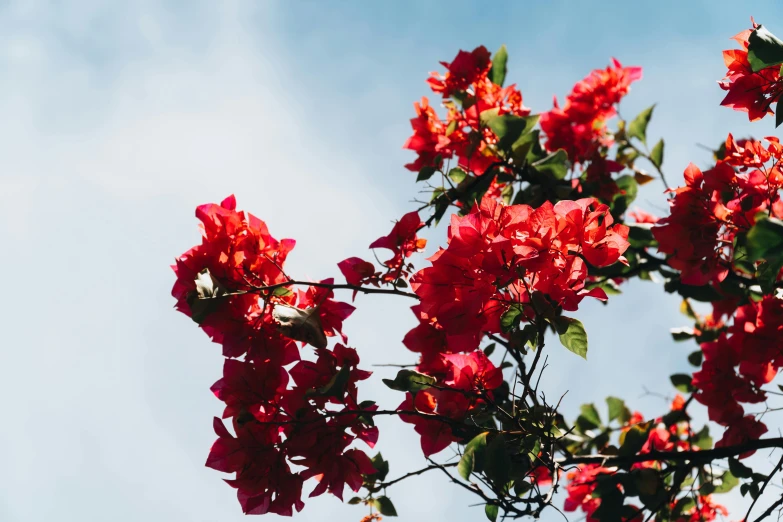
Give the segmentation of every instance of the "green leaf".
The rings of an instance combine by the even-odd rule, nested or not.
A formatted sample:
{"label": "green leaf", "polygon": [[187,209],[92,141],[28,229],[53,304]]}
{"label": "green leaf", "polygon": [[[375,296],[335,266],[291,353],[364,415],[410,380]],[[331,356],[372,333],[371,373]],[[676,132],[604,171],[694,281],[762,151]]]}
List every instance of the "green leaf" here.
{"label": "green leaf", "polygon": [[384,384],[393,390],[409,392],[415,393],[427,388],[436,383],[436,378],[411,370],[401,369],[393,380],[389,379],[383,379]]}
{"label": "green leaf", "polygon": [[582,416],[597,427],[602,425],[599,413],[594,404],[590,403],[591,404],[584,404],[580,406],[581,417]]}
{"label": "green leaf", "polygon": [[373,477],[381,481],[385,480],[386,476],[388,475],[389,469],[389,463],[383,459],[382,455],[380,452],[371,459],[371,461],[376,471]]}
{"label": "green leaf", "polygon": [[730,471],[735,477],[740,478],[749,478],[753,475],[753,470],[743,464],[737,459],[732,457],[728,462]]}
{"label": "green leaf", "polygon": [[466,179],[467,173],[463,169],[459,168],[454,168],[449,171],[449,177],[452,181],[458,185]]}
{"label": "green leaf", "polygon": [[748,55],[747,57],[753,72],[757,72],[767,67],[783,63],[783,42],[766,29],[763,25],[759,25],[750,35],[748,41]]}
{"label": "green leaf", "polygon": [[641,496],[650,496],[655,495],[661,485],[660,477],[657,471],[652,468],[643,468],[634,473],[634,479],[636,487]]}
{"label": "green leaf", "polygon": [[693,440],[693,445],[703,450],[711,449],[713,445],[713,440],[709,433],[709,427],[705,425],[699,432],[694,435]]}
{"label": "green leaf", "polygon": [[738,478],[733,475],[731,471],[726,471],[720,478],[720,484],[715,485],[714,493],[725,493],[730,491],[739,484]]}
{"label": "green leaf", "polygon": [[540,131],[534,130],[531,132],[525,133],[517,140],[513,144],[511,148],[512,152],[511,157],[515,165],[520,165],[528,161],[536,161],[540,146]]}
{"label": "green leaf", "polygon": [[582,323],[577,319],[561,316],[556,320],[556,327],[561,343],[569,350],[585,359],[587,354],[588,348],[587,334]]}
{"label": "green leaf", "polygon": [[618,420],[623,424],[631,418],[631,413],[622,399],[610,396],[606,398],[609,412],[609,420],[610,424],[614,420]]}
{"label": "green leaf", "polygon": [[291,295],[293,295],[293,293],[290,289],[283,287],[277,287],[272,293],[273,296],[279,297],[283,297]]}
{"label": "green leaf", "polygon": [[314,390],[314,395],[325,397],[342,397],[345,392],[345,388],[350,378],[351,368],[349,365],[343,365],[340,369],[330,380],[327,384]]}
{"label": "green leaf", "polygon": [[427,180],[431,178],[437,171],[436,167],[430,166],[425,166],[420,169],[417,178],[416,182]]}
{"label": "green leaf", "polygon": [[497,519],[499,511],[499,506],[492,504],[485,504],[485,514],[488,520],[495,522]]}
{"label": "green leaf", "polygon": [[653,164],[660,169],[662,165],[663,161],[664,153],[664,140],[660,139],[653,148],[650,155]]}
{"label": "green leaf", "polygon": [[777,278],[783,266],[783,255],[777,254],[767,254],[768,259],[759,266],[756,272],[756,278],[764,294],[769,294],[773,292]]}
{"label": "green leaf", "polygon": [[458,464],[457,471],[464,480],[469,480],[470,474],[475,471],[478,472],[482,471],[484,466],[485,453],[487,445],[487,438],[488,432],[484,432],[473,438],[466,446],[464,450],[463,455]]}
{"label": "green leaf", "polygon": [[702,362],[703,357],[703,353],[701,350],[697,350],[688,355],[688,361],[692,366],[700,367]]}
{"label": "green leaf", "polygon": [[486,356],[489,356],[495,351],[496,347],[496,343],[491,343],[484,348],[483,351]]}
{"label": "green leaf", "polygon": [[655,246],[657,243],[652,232],[652,225],[644,223],[630,223],[626,225],[629,229],[628,241],[633,248],[645,248],[651,246]]}
{"label": "green leaf", "polygon": [[655,105],[654,105],[642,111],[628,126],[627,133],[628,137],[634,137],[646,144],[646,131],[654,109]]}
{"label": "green leaf", "polygon": [[671,520],[679,520],[683,512],[687,512],[696,507],[695,500],[690,496],[686,496],[679,499],[676,504],[672,512],[671,516]]}
{"label": "green leaf", "polygon": [[618,455],[625,456],[633,455],[639,452],[647,440],[649,432],[653,423],[650,420],[649,422],[637,424],[633,426],[621,436],[621,446],[618,451]]}
{"label": "green leaf", "polygon": [[765,218],[757,221],[757,223],[748,231],[746,249],[751,262],[753,262],[763,259],[770,253],[774,253],[783,246],[783,221],[776,218]]}
{"label": "green leaf", "polygon": [[636,197],[638,193],[638,184],[634,177],[630,175],[624,175],[617,178],[616,183],[622,192],[620,196],[626,199],[627,204],[630,204]]}
{"label": "green leaf", "polygon": [[348,500],[347,504],[354,505],[358,504],[362,502],[362,498],[355,496]]}
{"label": "green leaf", "polygon": [[519,323],[523,310],[523,306],[520,304],[513,304],[501,315],[500,322],[501,328],[503,332],[507,333],[514,329]]}
{"label": "green leaf", "polygon": [[506,450],[506,442],[503,434],[499,433],[493,437],[487,446],[486,450],[485,473],[497,486],[502,487],[506,485],[510,478],[510,460]]}
{"label": "green leaf", "polygon": [[381,496],[373,500],[373,506],[381,515],[390,516],[397,516],[396,510],[393,504],[389,498],[385,496]]}
{"label": "green leaf", "polygon": [[498,147],[502,150],[510,150],[512,145],[524,134],[530,132],[538,121],[538,116],[521,117],[510,114],[499,115],[497,108],[484,111],[480,114],[480,119],[498,138]]}
{"label": "green leaf", "polygon": [[488,76],[492,83],[502,86],[505,80],[507,69],[507,63],[508,57],[506,45],[504,43],[495,53],[492,59],[492,65]]}
{"label": "green leaf", "polygon": [[688,374],[674,374],[670,376],[671,382],[676,389],[684,393],[689,393],[694,390],[694,389],[691,383],[692,381],[692,376]]}
{"label": "green leaf", "polygon": [[542,159],[531,164],[538,172],[551,174],[556,179],[563,179],[566,177],[568,170],[568,157],[566,151],[562,149],[559,149],[551,153]]}
{"label": "green leaf", "polygon": [[670,331],[672,336],[675,341],[682,341],[691,339],[695,337],[695,334],[693,328],[687,327],[680,327],[678,328],[672,328]]}

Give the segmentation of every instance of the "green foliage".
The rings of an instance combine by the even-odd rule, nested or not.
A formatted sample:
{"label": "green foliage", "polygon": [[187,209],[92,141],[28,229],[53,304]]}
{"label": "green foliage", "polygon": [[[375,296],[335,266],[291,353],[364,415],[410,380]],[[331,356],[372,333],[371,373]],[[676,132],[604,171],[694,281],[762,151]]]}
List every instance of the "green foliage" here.
{"label": "green foliage", "polygon": [[488,77],[495,85],[503,86],[507,71],[507,65],[508,55],[506,47],[504,43],[495,53],[492,60],[492,65]]}
{"label": "green foliage", "polygon": [[523,309],[523,305],[519,304],[513,304],[501,315],[500,322],[502,331],[507,333],[516,328],[518,325],[522,315]]}
{"label": "green foliage", "polygon": [[583,325],[579,320],[561,315],[557,320],[555,326],[561,342],[567,349],[585,359],[587,354],[588,348],[587,334]]}
{"label": "green foliage", "polygon": [[463,452],[463,455],[458,464],[457,468],[458,472],[465,480],[469,480],[469,477],[472,472],[479,472],[483,470],[484,466],[484,461],[487,444],[487,438],[488,432],[484,432],[473,438],[466,446]]}
{"label": "green foliage", "polygon": [[664,154],[664,140],[660,139],[653,148],[650,154],[650,158],[652,162],[656,167],[660,169],[662,167]]}
{"label": "green foliage", "polygon": [[759,25],[750,35],[748,41],[748,55],[747,57],[753,71],[757,72],[765,68],[783,63],[783,42],[770,32],[763,25]]}
{"label": "green foliage", "polygon": [[751,262],[767,259],[767,256],[771,254],[776,257],[781,248],[783,248],[783,221],[776,218],[764,218],[758,220],[754,226],[747,232],[746,247],[747,253]]}
{"label": "green foliage", "polygon": [[627,135],[630,137],[634,137],[646,144],[646,137],[647,127],[652,116],[655,105],[653,105],[640,113],[630,123],[627,128]]}
{"label": "green foliage", "polygon": [[408,369],[401,369],[394,379],[383,379],[384,384],[388,387],[394,390],[415,393],[427,388],[436,383],[436,378]]}
{"label": "green foliage", "polygon": [[498,147],[502,150],[507,151],[512,150],[512,145],[521,137],[525,134],[531,131],[538,121],[538,115],[524,117],[508,114],[498,115],[498,109],[489,109],[480,114],[481,122],[487,126],[498,138]]}
{"label": "green foliage", "polygon": [[382,515],[389,516],[397,516],[396,510],[392,502],[389,498],[385,496],[381,496],[373,500],[372,504],[375,509]]}
{"label": "green foliage", "polygon": [[693,391],[693,387],[691,383],[692,379],[691,375],[685,374],[674,374],[670,376],[671,382],[676,389],[681,392],[685,393],[689,393]]}
{"label": "green foliage", "polygon": [[630,410],[622,399],[610,396],[606,398],[606,401],[608,406],[609,418],[609,422],[616,420],[623,424],[629,421],[632,415]]}

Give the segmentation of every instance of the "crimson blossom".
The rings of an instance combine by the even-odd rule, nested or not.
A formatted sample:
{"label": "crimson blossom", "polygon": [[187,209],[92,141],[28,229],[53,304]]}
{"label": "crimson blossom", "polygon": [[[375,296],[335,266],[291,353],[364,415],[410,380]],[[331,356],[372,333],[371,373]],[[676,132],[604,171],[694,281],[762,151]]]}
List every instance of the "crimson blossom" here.
{"label": "crimson blossom", "polygon": [[[742,520],[761,520],[783,510],[783,497],[769,503],[758,519],[750,516],[783,465],[765,466],[759,449],[783,450],[783,438],[768,435],[782,385],[772,386],[783,365],[783,147],[775,136],[736,138],[730,132],[706,166],[684,165],[684,185],[676,188],[664,179],[664,139],[647,146],[654,105],[627,122],[618,108],[643,70],[612,59],[608,67],[593,70],[550,110],[534,115],[515,84],[506,85],[508,54],[504,45],[493,54],[481,46],[459,53],[425,80],[437,103],[424,98],[414,104],[413,133],[402,146],[416,155],[405,167],[415,173],[425,198],[393,224],[389,233],[367,243],[376,261],[354,255],[335,263],[345,282],[331,276],[311,281],[291,277],[284,268],[296,242],[272,237],[264,221],[237,209],[234,196],[195,209],[202,231],[201,242],[176,259],[173,293],[176,309],[192,319],[223,351],[223,374],[210,388],[222,405],[206,466],[229,475],[243,513],[291,516],[304,508],[304,496],[331,495],[364,507],[362,522],[398,515],[389,494],[397,483],[432,472],[477,498],[488,520],[535,517],[557,506],[590,522],[652,521],[707,522],[729,516],[720,496],[736,487],[749,502]],[[681,311],[693,324],[670,332],[676,342],[696,341],[687,359],[694,371],[669,376],[676,393],[664,394],[661,410],[651,415],[632,410],[617,396],[579,405],[541,379],[545,369],[556,370],[568,354],[551,346],[555,339],[569,351],[587,360],[588,334],[578,315],[586,296],[601,301],[637,287],[626,283],[637,278],[678,296]],[[361,301],[359,293],[407,299],[415,318],[401,342],[415,356],[381,381],[400,396],[384,408],[365,396],[372,373],[361,367],[360,351],[350,346],[344,326]],[[743,48],[723,53],[728,72],[719,85],[727,94],[722,104],[758,120],[773,112],[779,125],[783,42],[754,22],[734,38]],[[424,466],[389,479],[390,464],[381,453],[367,454],[381,443],[377,416],[397,417],[416,434]],[[668,200],[669,214],[659,217],[632,205],[643,186],[653,182],[661,198]],[[447,220],[446,231],[418,270],[427,242],[421,235]],[[606,370],[583,361],[579,376],[613,383]],[[386,339],[375,339],[378,351],[391,349]],[[352,293],[351,303],[336,299],[341,290]],[[708,423],[698,426],[699,406]],[[659,311],[647,310],[640,321]]]}

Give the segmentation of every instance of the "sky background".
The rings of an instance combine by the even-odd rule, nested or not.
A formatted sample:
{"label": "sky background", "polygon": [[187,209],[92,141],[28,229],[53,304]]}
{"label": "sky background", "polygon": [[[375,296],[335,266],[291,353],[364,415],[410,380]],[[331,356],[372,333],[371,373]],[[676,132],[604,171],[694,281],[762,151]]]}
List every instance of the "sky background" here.
{"label": "sky background", "polygon": [[[286,268],[299,279],[340,275],[335,264],[350,255],[368,256],[367,244],[389,231],[392,221],[413,208],[416,176],[402,167],[414,156],[400,147],[409,134],[414,101],[428,93],[425,77],[462,48],[509,46],[509,75],[535,113],[550,109],[553,94],[562,99],[576,81],[614,56],[625,64],[643,66],[644,76],[620,107],[627,119],[657,101],[648,136],[666,138],[665,169],[671,183],[679,182],[689,160],[704,166],[710,158],[697,144],[716,145],[730,132],[746,136],[751,129],[744,115],[718,106],[723,94],[716,83],[724,73],[720,50],[734,46],[729,37],[749,26],[750,16],[783,34],[783,6],[778,2],[695,1],[623,2],[424,2],[224,1],[120,2],[76,0],[70,2],[0,1],[0,235],[5,298],[0,303],[6,329],[0,357],[0,404],[7,420],[0,434],[0,520],[12,522],[65,521],[244,521],[234,491],[203,465],[214,437],[210,420],[222,410],[208,388],[221,375],[221,351],[186,317],[173,311],[171,261],[200,240],[193,208],[235,192],[239,205],[267,221],[273,236],[298,240]],[[573,415],[581,403],[618,395],[649,416],[663,412],[665,399],[643,395],[646,388],[672,397],[668,374],[690,370],[685,357],[697,346],[672,343],[668,329],[688,323],[677,311],[679,300],[654,283],[632,282],[606,306],[586,301],[577,314],[591,335],[588,362],[551,343],[544,385],[550,398],[565,393],[564,410]],[[407,300],[360,295],[345,330],[367,366],[414,360],[399,342],[414,322]],[[478,521],[485,518],[476,500],[436,475],[425,475],[389,488],[402,520]],[[408,426],[383,418],[378,448],[391,462],[391,478],[424,466],[416,435]],[[296,521],[358,520],[366,511],[326,495],[309,501]],[[396,407],[401,397],[379,383],[395,370],[375,367],[376,374],[359,392],[386,407]],[[643,187],[638,204],[661,215],[666,207],[659,183]],[[430,253],[446,239],[444,226],[430,233]],[[767,119],[751,127],[756,136],[775,133]],[[545,520],[563,519],[552,510]],[[781,423],[768,419],[772,432]]]}

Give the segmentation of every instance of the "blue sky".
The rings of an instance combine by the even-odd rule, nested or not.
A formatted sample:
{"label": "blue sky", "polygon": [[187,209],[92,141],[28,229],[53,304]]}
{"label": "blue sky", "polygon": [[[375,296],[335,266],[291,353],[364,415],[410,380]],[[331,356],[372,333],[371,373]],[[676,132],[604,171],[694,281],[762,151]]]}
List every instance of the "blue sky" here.
{"label": "blue sky", "polygon": [[[233,491],[203,464],[213,437],[210,419],[221,410],[208,388],[220,375],[220,350],[172,307],[170,261],[199,240],[193,208],[235,192],[240,206],[265,219],[274,235],[299,241],[287,265],[300,278],[337,275],[336,263],[349,255],[366,255],[369,242],[388,231],[391,221],[411,209],[416,177],[402,167],[412,156],[400,148],[408,134],[413,101],[426,94],[425,77],[462,48],[508,44],[510,76],[535,112],[546,110],[592,68],[605,66],[612,56],[646,71],[621,108],[629,116],[657,101],[650,138],[666,137],[665,167],[671,182],[679,179],[689,160],[703,165],[709,158],[695,144],[716,145],[730,131],[743,136],[752,130],[743,115],[720,107],[721,50],[734,44],[727,38],[748,26],[750,16],[783,33],[783,7],[777,2],[458,2],[117,2],[82,0],[75,2],[4,1],[0,10],[0,220],[6,297],[0,305],[7,326],[0,361],[0,380],[7,428],[0,431],[0,520],[13,522],[117,520],[226,522],[243,519]],[[618,394],[647,414],[660,413],[664,400],[643,395],[643,386],[669,395],[668,374],[688,369],[685,356],[696,347],[672,343],[667,329],[686,323],[677,311],[678,300],[653,283],[632,283],[607,306],[587,302],[579,312],[592,340],[587,363],[553,344],[544,386],[552,397],[566,392],[565,411],[575,412],[580,403]],[[405,302],[361,296],[345,329],[367,364],[411,360],[399,341],[414,322]],[[390,489],[402,520],[482,520],[483,514],[456,487],[426,475]],[[378,448],[392,461],[392,477],[422,466],[417,440],[411,429],[384,419]],[[365,512],[326,496],[309,501],[298,521],[358,520]],[[392,408],[400,398],[378,383],[392,370],[381,367],[362,393]],[[663,208],[660,186],[647,185],[638,202],[650,211]],[[771,121],[753,125],[755,135],[773,134]],[[429,234],[432,248],[443,243],[444,228]]]}

